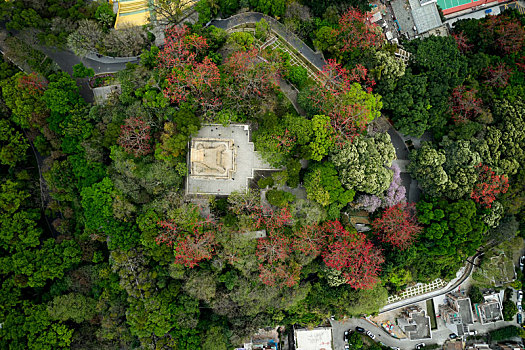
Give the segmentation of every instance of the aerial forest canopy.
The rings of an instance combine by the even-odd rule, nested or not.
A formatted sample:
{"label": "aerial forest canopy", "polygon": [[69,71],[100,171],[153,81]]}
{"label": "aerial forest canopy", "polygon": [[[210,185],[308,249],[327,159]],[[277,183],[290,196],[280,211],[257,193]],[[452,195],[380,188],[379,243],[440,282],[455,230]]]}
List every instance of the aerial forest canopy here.
{"label": "aerial forest canopy", "polygon": [[[525,17],[513,9],[488,18],[457,21],[449,36],[432,36],[399,43],[411,56],[406,62],[396,56],[397,45],[386,42],[380,27],[367,21],[368,1],[200,0],[195,7],[200,19],[186,23],[181,9],[163,8],[166,28],[162,41],[155,26],[114,29],[115,17],[110,4],[89,1],[15,0],[0,4],[3,55],[0,59],[0,345],[4,349],[229,349],[243,343],[260,328],[281,325],[317,326],[332,315],[338,318],[376,313],[391,296],[412,283],[451,278],[479,246],[525,236]],[[267,166],[247,182],[247,187],[225,194],[188,195],[188,178],[194,171],[189,150],[196,135],[207,125],[222,130],[241,124],[260,163]],[[245,8],[268,15],[246,31],[224,30],[207,22],[217,17],[227,18]],[[326,59],[320,68],[274,32],[275,21]],[[141,56],[110,73],[85,63],[87,56]],[[93,101],[93,90],[100,86],[119,86],[102,101]],[[234,144],[232,153],[239,157],[249,151]],[[67,58],[53,62],[57,49]],[[358,224],[364,219],[368,230]]]}

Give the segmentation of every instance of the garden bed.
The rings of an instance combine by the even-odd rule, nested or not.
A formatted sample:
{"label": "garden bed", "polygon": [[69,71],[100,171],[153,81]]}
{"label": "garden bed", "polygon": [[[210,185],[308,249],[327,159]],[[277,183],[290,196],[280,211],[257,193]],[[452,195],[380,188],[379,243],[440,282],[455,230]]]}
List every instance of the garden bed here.
{"label": "garden bed", "polygon": [[111,73],[104,73],[106,74],[95,75],[94,77],[90,78],[89,83],[90,88],[94,88],[111,85],[115,83],[116,79],[115,74]]}

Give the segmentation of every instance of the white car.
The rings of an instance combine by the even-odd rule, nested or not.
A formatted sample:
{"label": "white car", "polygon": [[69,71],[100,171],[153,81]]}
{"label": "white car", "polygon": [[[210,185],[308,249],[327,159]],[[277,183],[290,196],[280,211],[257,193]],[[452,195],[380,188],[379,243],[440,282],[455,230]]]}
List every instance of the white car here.
{"label": "white car", "polygon": [[523,311],[521,303],[518,303],[517,306],[518,312],[522,313],[521,312]]}
{"label": "white car", "polygon": [[370,331],[366,331],[366,335],[368,335],[371,339],[375,339],[376,336],[371,332]]}
{"label": "white car", "polygon": [[517,293],[517,302],[521,304],[521,303],[523,299],[523,291],[521,290],[520,289]]}
{"label": "white car", "polygon": [[521,256],[523,257],[520,257],[519,263],[519,267],[523,270],[523,269],[525,265],[525,256]]}

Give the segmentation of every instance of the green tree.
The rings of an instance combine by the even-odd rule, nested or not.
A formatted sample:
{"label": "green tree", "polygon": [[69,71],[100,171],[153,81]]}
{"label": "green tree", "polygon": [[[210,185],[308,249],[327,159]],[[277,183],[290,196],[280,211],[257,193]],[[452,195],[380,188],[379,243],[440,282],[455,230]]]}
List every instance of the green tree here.
{"label": "green tree", "polygon": [[95,17],[103,27],[108,28],[112,27],[115,21],[116,16],[114,12],[113,11],[112,6],[108,3],[101,3],[97,8],[95,13]]}
{"label": "green tree", "polygon": [[413,74],[408,69],[405,74],[398,80],[396,86],[391,90],[381,90],[385,109],[391,112],[395,127],[401,132],[405,134],[417,137],[421,137],[425,131],[429,129],[430,125],[429,120],[430,116],[429,112],[431,105],[428,95],[427,89],[429,84],[426,76]]}
{"label": "green tree", "polygon": [[95,300],[78,293],[68,293],[70,294],[60,295],[54,298],[52,302],[48,305],[47,310],[51,318],[55,320],[64,321],[72,320],[77,323],[87,321],[93,318],[95,314]]}
{"label": "green tree", "polygon": [[33,75],[28,76],[20,72],[10,78],[3,80],[0,84],[3,99],[8,108],[12,111],[12,118],[13,122],[23,128],[34,127],[41,127],[45,118],[49,112],[44,101],[41,98],[44,92],[44,83],[37,77]]}
{"label": "green tree", "polygon": [[355,194],[355,190],[345,190],[338,176],[338,174],[333,163],[329,162],[322,162],[309,167],[304,180],[304,185],[309,199],[318,203],[325,207],[333,203],[338,203],[343,206],[352,201]]}
{"label": "green tree", "polygon": [[25,160],[27,150],[29,146],[22,134],[14,129],[9,121],[4,119],[0,119],[0,163],[11,167],[14,166],[21,161]]}
{"label": "green tree", "polygon": [[503,303],[503,317],[505,321],[510,321],[514,320],[514,318],[518,311],[516,304],[511,300],[505,300]]}
{"label": "green tree", "polygon": [[396,156],[394,147],[390,141],[390,136],[386,133],[379,133],[372,137],[357,136],[353,142],[344,144],[342,148],[335,151],[332,157],[332,161],[338,171],[341,182],[349,189],[378,195],[387,190],[393,178],[393,172],[389,168]]}
{"label": "green tree", "polygon": [[88,68],[83,65],[83,63],[80,63],[73,66],[73,77],[78,78],[94,77],[94,71],[92,68]]}
{"label": "green tree", "polygon": [[478,286],[472,286],[469,291],[469,296],[473,304],[478,304],[483,302],[484,300],[483,296]]}

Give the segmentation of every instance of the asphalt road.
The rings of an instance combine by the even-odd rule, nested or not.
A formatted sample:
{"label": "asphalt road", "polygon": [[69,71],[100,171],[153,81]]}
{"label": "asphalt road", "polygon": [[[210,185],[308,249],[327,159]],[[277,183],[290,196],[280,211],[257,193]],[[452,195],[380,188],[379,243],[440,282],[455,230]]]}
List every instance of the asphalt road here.
{"label": "asphalt road", "polygon": [[[375,341],[377,342],[381,342],[387,346],[392,347],[397,347],[401,349],[414,349],[416,344],[423,342],[424,343],[431,344],[436,342],[433,340],[424,341],[414,340],[401,340],[391,337],[387,332],[364,319],[360,318],[351,318],[341,321],[331,321],[333,338],[333,346],[334,350],[344,350],[344,331],[348,330],[355,331],[355,327],[358,326],[370,331],[376,336]],[[449,329],[437,332],[432,336],[446,337],[450,334]]]}

